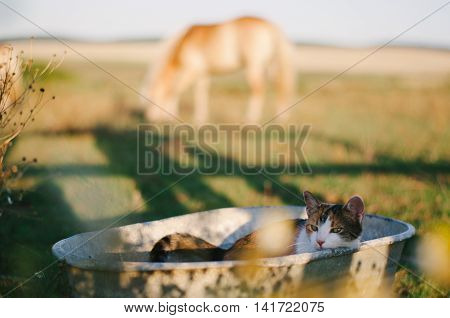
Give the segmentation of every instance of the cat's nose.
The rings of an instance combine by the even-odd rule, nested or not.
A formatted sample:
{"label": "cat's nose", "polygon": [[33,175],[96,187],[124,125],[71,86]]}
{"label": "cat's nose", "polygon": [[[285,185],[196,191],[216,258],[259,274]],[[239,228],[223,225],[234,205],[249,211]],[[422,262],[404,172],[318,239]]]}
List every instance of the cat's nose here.
{"label": "cat's nose", "polygon": [[322,247],[322,246],[324,243],[324,241],[320,240],[315,241],[317,242],[317,243],[320,247],[321,249]]}

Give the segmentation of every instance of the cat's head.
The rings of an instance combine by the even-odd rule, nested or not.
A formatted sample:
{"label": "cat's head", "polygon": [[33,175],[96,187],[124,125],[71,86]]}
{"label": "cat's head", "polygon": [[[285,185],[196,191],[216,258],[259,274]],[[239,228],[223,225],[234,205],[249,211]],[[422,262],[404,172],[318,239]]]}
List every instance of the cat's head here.
{"label": "cat's head", "polygon": [[360,196],[352,196],[345,205],[324,203],[315,198],[309,191],[304,191],[304,197],[308,219],[306,225],[306,231],[311,244],[318,250],[327,248],[348,247],[359,247],[362,230],[362,222],[364,215],[364,202]]}

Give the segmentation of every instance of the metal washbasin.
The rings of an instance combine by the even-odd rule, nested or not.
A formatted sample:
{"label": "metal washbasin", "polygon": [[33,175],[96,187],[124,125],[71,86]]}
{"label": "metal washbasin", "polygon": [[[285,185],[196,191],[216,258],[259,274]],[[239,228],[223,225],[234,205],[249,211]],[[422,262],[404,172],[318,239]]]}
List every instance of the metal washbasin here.
{"label": "metal washbasin", "polygon": [[406,240],[415,234],[415,228],[408,223],[376,215],[366,214],[363,223],[362,243],[359,249],[342,248],[250,261],[235,261],[176,263],[152,263],[148,261],[149,252],[158,240],[168,234],[179,232],[190,233],[224,248],[230,247],[236,240],[258,228],[268,216],[284,219],[306,217],[305,208],[300,206],[285,206],[281,207],[260,207],[226,208],[189,214],[151,222],[139,223],[96,232],[82,233],[57,242],[51,251],[64,265],[72,295],[79,297],[257,297],[354,296],[359,297],[386,296],[390,291],[397,266]]}

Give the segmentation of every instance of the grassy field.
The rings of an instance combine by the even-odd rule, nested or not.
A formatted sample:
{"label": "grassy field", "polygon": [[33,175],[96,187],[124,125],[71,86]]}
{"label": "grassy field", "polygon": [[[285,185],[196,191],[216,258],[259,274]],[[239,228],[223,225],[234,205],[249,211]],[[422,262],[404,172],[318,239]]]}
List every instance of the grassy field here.
{"label": "grassy field", "polygon": [[[312,170],[310,175],[276,175],[273,182],[260,175],[247,175],[240,173],[231,176],[221,172],[208,176],[195,173],[150,202],[145,201],[181,177],[177,176],[137,175],[137,150],[144,147],[136,132],[136,127],[143,120],[137,96],[121,84],[88,63],[69,59],[43,85],[57,98],[37,116],[36,120],[11,148],[7,159],[9,163],[19,162],[22,157],[37,158],[38,162],[29,167],[24,176],[13,185],[15,198],[21,196],[22,200],[3,208],[0,218],[0,293],[4,293],[52,262],[51,247],[58,240],[83,231],[100,229],[116,218],[134,211],[119,224],[140,222],[209,209],[233,206],[303,204],[292,192],[298,194],[307,189],[330,201],[342,201],[356,192],[365,198],[368,212],[397,218],[415,225],[419,237],[439,223],[449,224],[450,161],[450,129],[448,123],[450,116],[450,72],[384,74],[367,72],[346,74],[289,111],[289,122],[297,125],[310,124],[312,128],[303,150]],[[246,105],[247,87],[241,76],[237,74],[214,80],[211,95],[211,122],[232,123],[238,121]],[[39,274],[10,295],[17,296],[66,296],[63,280],[56,265]],[[442,295],[403,269],[398,269],[394,290],[395,295],[417,297]],[[100,65],[133,87],[139,88],[147,67],[143,63],[105,61]],[[296,92],[301,97],[335,75],[330,72],[300,72]],[[410,243],[402,263],[423,278],[416,263],[414,249],[416,239]],[[189,123],[192,113],[192,96],[188,92],[182,101],[181,118]],[[269,92],[269,101],[264,113],[264,119],[270,119],[276,111],[270,106],[274,92]],[[215,162],[240,159],[219,157]],[[434,282],[442,290],[448,295],[448,289]]]}

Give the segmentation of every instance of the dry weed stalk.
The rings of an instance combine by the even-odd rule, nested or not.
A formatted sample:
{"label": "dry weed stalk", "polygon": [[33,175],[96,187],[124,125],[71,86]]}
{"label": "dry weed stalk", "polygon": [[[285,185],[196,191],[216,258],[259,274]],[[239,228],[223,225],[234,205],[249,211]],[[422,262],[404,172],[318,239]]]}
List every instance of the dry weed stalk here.
{"label": "dry weed stalk", "polygon": [[[63,58],[57,60],[55,54],[43,68],[33,67],[33,58],[26,59],[23,51],[17,52],[11,45],[0,45],[0,198],[5,191],[10,192],[8,185],[9,181],[21,176],[23,171],[22,167],[28,163],[25,157],[20,165],[5,166],[4,161],[7,151],[15,138],[20,135],[28,123],[34,121],[34,116],[51,100],[55,99],[55,96],[45,97],[45,88],[38,86],[39,81],[51,74],[62,62]],[[12,200],[8,196],[8,201]]]}

